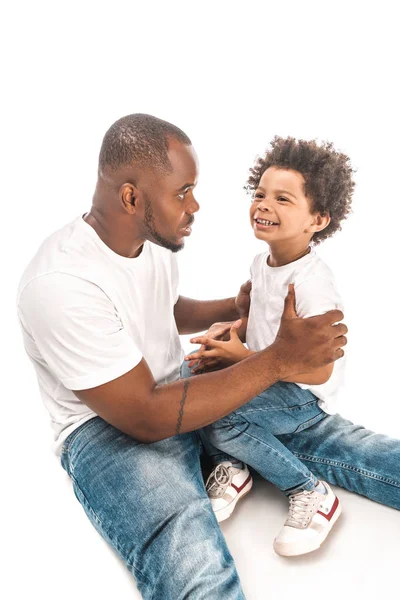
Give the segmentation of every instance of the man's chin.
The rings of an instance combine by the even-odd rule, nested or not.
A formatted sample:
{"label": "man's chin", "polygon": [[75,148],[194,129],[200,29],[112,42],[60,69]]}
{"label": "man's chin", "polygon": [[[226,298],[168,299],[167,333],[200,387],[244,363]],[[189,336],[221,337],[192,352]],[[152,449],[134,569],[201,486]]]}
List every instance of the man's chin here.
{"label": "man's chin", "polygon": [[168,248],[174,253],[181,251],[184,247],[184,242],[180,244],[178,244],[172,245]]}
{"label": "man's chin", "polygon": [[152,237],[151,241],[156,244],[164,248],[173,252],[174,253],[176,253],[180,251],[184,248],[184,241],[177,243],[173,241],[167,239],[157,234],[155,236],[155,232],[154,231]]}

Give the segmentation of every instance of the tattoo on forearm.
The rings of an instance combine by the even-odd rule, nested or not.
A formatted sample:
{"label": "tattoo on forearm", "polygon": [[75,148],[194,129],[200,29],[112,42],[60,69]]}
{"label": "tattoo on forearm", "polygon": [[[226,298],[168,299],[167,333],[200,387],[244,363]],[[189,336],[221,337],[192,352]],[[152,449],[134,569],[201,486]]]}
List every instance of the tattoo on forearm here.
{"label": "tattoo on forearm", "polygon": [[184,383],[184,387],[181,401],[180,405],[179,416],[176,430],[175,435],[178,435],[180,432],[182,422],[184,407],[186,400],[188,388],[190,383],[189,380],[185,380]]}

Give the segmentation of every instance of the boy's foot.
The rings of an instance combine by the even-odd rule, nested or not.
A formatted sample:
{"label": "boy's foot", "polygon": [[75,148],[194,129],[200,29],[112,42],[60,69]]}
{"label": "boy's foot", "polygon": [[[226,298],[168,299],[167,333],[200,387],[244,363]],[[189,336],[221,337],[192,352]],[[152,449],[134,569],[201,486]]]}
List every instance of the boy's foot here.
{"label": "boy's foot", "polygon": [[246,465],[242,464],[244,468],[236,468],[232,462],[228,461],[224,461],[215,467],[206,482],[206,490],[210,499],[212,507],[218,522],[228,519],[232,513],[239,499],[249,492],[253,484],[252,477]]}
{"label": "boy's foot", "polygon": [[341,506],[338,499],[326,482],[318,482],[326,488],[326,495],[315,490],[309,491],[303,490],[289,496],[289,515],[282,529],[274,542],[274,551],[281,556],[295,556],[305,554],[319,548],[328,535],[331,529],[341,513]]}

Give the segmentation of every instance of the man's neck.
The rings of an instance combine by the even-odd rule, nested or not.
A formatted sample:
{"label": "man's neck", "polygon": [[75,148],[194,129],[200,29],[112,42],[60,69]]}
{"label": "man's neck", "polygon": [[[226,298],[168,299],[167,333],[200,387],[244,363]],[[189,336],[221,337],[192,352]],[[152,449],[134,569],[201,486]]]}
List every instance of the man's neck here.
{"label": "man's neck", "polygon": [[[105,219],[102,215],[96,208],[92,206],[91,210],[84,215],[83,219],[92,227],[104,244],[108,246],[112,251],[121,256],[129,258],[135,258],[139,256],[143,248],[144,239],[139,238],[131,240],[133,236],[124,234],[124,227],[120,224],[115,223],[115,227],[110,226],[110,222],[112,225],[113,219],[109,218]],[[113,234],[113,230],[118,231],[118,235]]]}

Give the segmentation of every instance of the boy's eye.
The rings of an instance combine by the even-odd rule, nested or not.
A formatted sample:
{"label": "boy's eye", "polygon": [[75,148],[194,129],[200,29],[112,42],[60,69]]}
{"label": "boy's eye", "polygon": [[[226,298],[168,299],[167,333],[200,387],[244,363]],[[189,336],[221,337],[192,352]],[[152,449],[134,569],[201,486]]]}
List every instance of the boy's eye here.
{"label": "boy's eye", "polygon": [[261,200],[264,197],[262,193],[255,193],[253,197],[253,201]]}
{"label": "boy's eye", "polygon": [[286,198],[281,196],[279,198],[278,196],[278,201],[288,202],[290,201]]}

